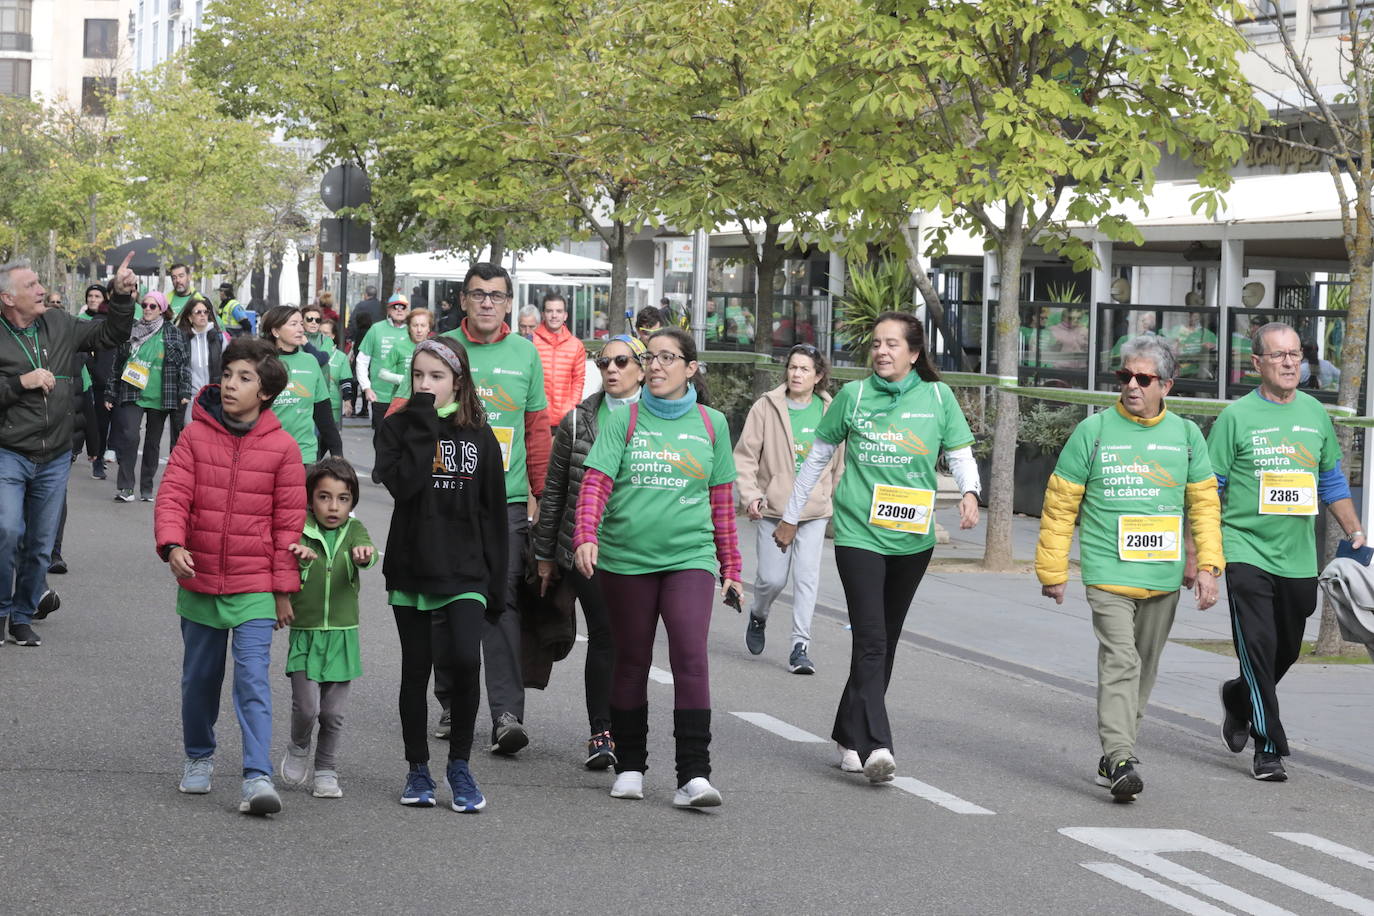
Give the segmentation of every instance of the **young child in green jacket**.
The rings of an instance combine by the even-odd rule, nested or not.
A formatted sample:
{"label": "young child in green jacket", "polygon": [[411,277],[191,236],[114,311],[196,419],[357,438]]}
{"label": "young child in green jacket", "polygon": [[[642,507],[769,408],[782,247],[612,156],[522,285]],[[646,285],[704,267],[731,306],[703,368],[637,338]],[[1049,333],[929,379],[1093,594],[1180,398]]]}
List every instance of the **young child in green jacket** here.
{"label": "young child in green jacket", "polygon": [[[353,467],[343,458],[329,457],[310,467],[305,481],[310,506],[301,542],[314,556],[302,560],[301,591],[291,597],[295,617],[291,625],[286,671],[292,682],[291,737],[279,767],[283,784],[299,787],[311,785],[314,798],[341,798],[335,759],[350,682],[362,674],[358,634],[359,612],[359,569],[373,566],[377,554],[364,525],[349,514],[359,499],[359,482]],[[319,731],[312,776],[309,754],[312,732],[318,719]]]}

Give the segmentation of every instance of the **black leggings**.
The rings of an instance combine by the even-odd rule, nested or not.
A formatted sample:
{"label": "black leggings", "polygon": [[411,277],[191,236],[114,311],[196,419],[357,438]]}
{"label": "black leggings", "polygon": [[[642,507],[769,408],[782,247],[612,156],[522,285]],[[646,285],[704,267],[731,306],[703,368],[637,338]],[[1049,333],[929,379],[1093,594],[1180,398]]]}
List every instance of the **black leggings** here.
{"label": "black leggings", "polygon": [[587,711],[591,733],[596,734],[610,729],[610,699],[614,652],[608,609],[601,591],[599,574],[594,573],[592,579],[587,579],[574,569],[562,570],[563,575],[570,577],[585,619],[587,631],[587,650],[584,674]]}
{"label": "black leggings", "polygon": [[885,693],[890,681],[897,647],[908,610],[933,553],[933,548],[917,554],[890,556],[852,547],[835,547],[836,566],[845,592],[852,632],[851,670],[837,709],[832,738],[844,748],[855,750],[863,761],[876,748],[894,749],[885,703]]}
{"label": "black leggings", "polygon": [[[412,765],[427,763],[429,759],[427,702],[430,672],[436,662],[445,669],[452,684],[449,760],[469,760],[471,753],[475,722],[480,700],[481,639],[484,629],[485,609],[481,602],[465,598],[431,611],[421,611],[414,607],[392,605],[401,646],[401,682],[398,701],[406,759]],[[432,647],[442,640],[445,649],[436,653]]]}

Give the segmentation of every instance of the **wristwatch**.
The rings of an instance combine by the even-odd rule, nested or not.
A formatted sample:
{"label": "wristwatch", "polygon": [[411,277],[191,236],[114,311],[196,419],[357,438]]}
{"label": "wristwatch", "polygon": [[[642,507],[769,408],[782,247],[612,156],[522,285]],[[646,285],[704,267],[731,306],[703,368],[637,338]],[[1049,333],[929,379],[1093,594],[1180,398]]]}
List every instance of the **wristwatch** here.
{"label": "wristwatch", "polygon": [[173,543],[171,544],[164,545],[158,550],[159,555],[164,562],[168,562],[172,551],[182,547],[183,545]]}

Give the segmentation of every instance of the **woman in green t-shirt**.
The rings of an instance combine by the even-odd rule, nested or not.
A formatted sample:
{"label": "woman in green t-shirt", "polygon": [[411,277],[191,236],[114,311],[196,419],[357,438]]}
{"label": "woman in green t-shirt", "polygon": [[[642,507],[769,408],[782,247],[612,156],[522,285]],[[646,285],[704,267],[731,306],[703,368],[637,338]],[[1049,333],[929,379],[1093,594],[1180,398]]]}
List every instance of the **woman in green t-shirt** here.
{"label": "woman in green t-shirt", "polygon": [[734,466],[726,417],[702,404],[697,352],[692,337],[677,327],[663,327],[650,336],[645,362],[646,383],[638,403],[607,416],[588,456],[577,504],[573,542],[575,566],[588,579],[599,566],[615,647],[610,713],[617,758],[612,797],[641,799],[647,762],[648,678],[658,620],[664,619],[674,679],[677,783],[674,806],[707,807],[721,804],[720,793],[710,784],[710,703],[707,643],[717,569],[726,599],[737,601],[741,576],[733,497]]}
{"label": "woman in green t-shirt", "polygon": [[875,783],[893,779],[895,769],[885,696],[905,618],[934,548],[933,516],[937,484],[935,464],[943,450],[962,495],[959,507],[962,529],[977,525],[979,478],[971,450],[973,437],[951,389],[941,381],[926,352],[922,324],[910,313],[887,312],[876,320],[871,354],[875,374],[844,386],[821,422],[813,447],[802,468],[773,540],[785,552],[793,542],[805,503],[839,444],[845,444],[845,466],[835,493],[835,555],[852,626],[851,672],[839,703],[832,735],[838,746],[842,771],[860,772]]}
{"label": "woman in green t-shirt", "polygon": [[261,336],[276,346],[278,354],[288,371],[288,384],[270,407],[284,428],[298,442],[304,464],[312,464],[327,454],[343,457],[341,436],[334,418],[323,366],[329,358],[323,352],[308,344],[301,310],[294,306],[278,306],[268,311],[261,321]]}
{"label": "woman in green t-shirt", "polygon": [[431,312],[424,308],[414,308],[407,314],[406,321],[407,338],[398,341],[391,350],[383,359],[378,375],[383,381],[395,386],[392,400],[409,398],[411,392],[410,381],[410,365],[417,345],[431,336],[433,325],[433,317]]}
{"label": "woman in green t-shirt", "polygon": [[145,430],[139,477],[139,498],[152,502],[163,430],[174,412],[183,409],[192,396],[188,351],[183,336],[171,320],[170,308],[164,294],[155,290],[143,296],[140,320],[135,322],[129,341],[117,352],[105,394],[106,408],[112,411],[112,436],[115,440],[118,465],[116,501],[134,502],[134,473],[141,425]]}

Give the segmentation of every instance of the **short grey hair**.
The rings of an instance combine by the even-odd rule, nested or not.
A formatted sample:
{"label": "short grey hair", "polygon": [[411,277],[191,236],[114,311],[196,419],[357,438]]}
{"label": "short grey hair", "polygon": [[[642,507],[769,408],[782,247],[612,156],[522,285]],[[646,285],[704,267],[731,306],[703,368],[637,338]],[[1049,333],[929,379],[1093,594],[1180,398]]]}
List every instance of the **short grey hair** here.
{"label": "short grey hair", "polygon": [[1120,347],[1120,355],[1123,367],[1126,361],[1138,358],[1151,360],[1155,366],[1155,372],[1162,381],[1172,381],[1177,375],[1177,361],[1174,351],[1165,339],[1155,334],[1142,334],[1127,341]]}
{"label": "short grey hair", "polygon": [[369,298],[375,298],[377,295],[377,286],[367,285],[364,290],[365,296]]}
{"label": "short grey hair", "polygon": [[1252,331],[1251,336],[1251,350],[1254,355],[1264,355],[1267,351],[1264,345],[1265,335],[1272,332],[1287,331],[1297,334],[1296,330],[1289,324],[1281,322],[1269,322]]}
{"label": "short grey hair", "polygon": [[15,270],[30,269],[31,265],[27,259],[22,259],[0,264],[0,293],[13,295],[15,292],[12,275]]}
{"label": "short grey hair", "polygon": [[538,307],[531,305],[525,305],[519,310],[518,319],[534,318],[537,322],[541,320],[541,313]]}

